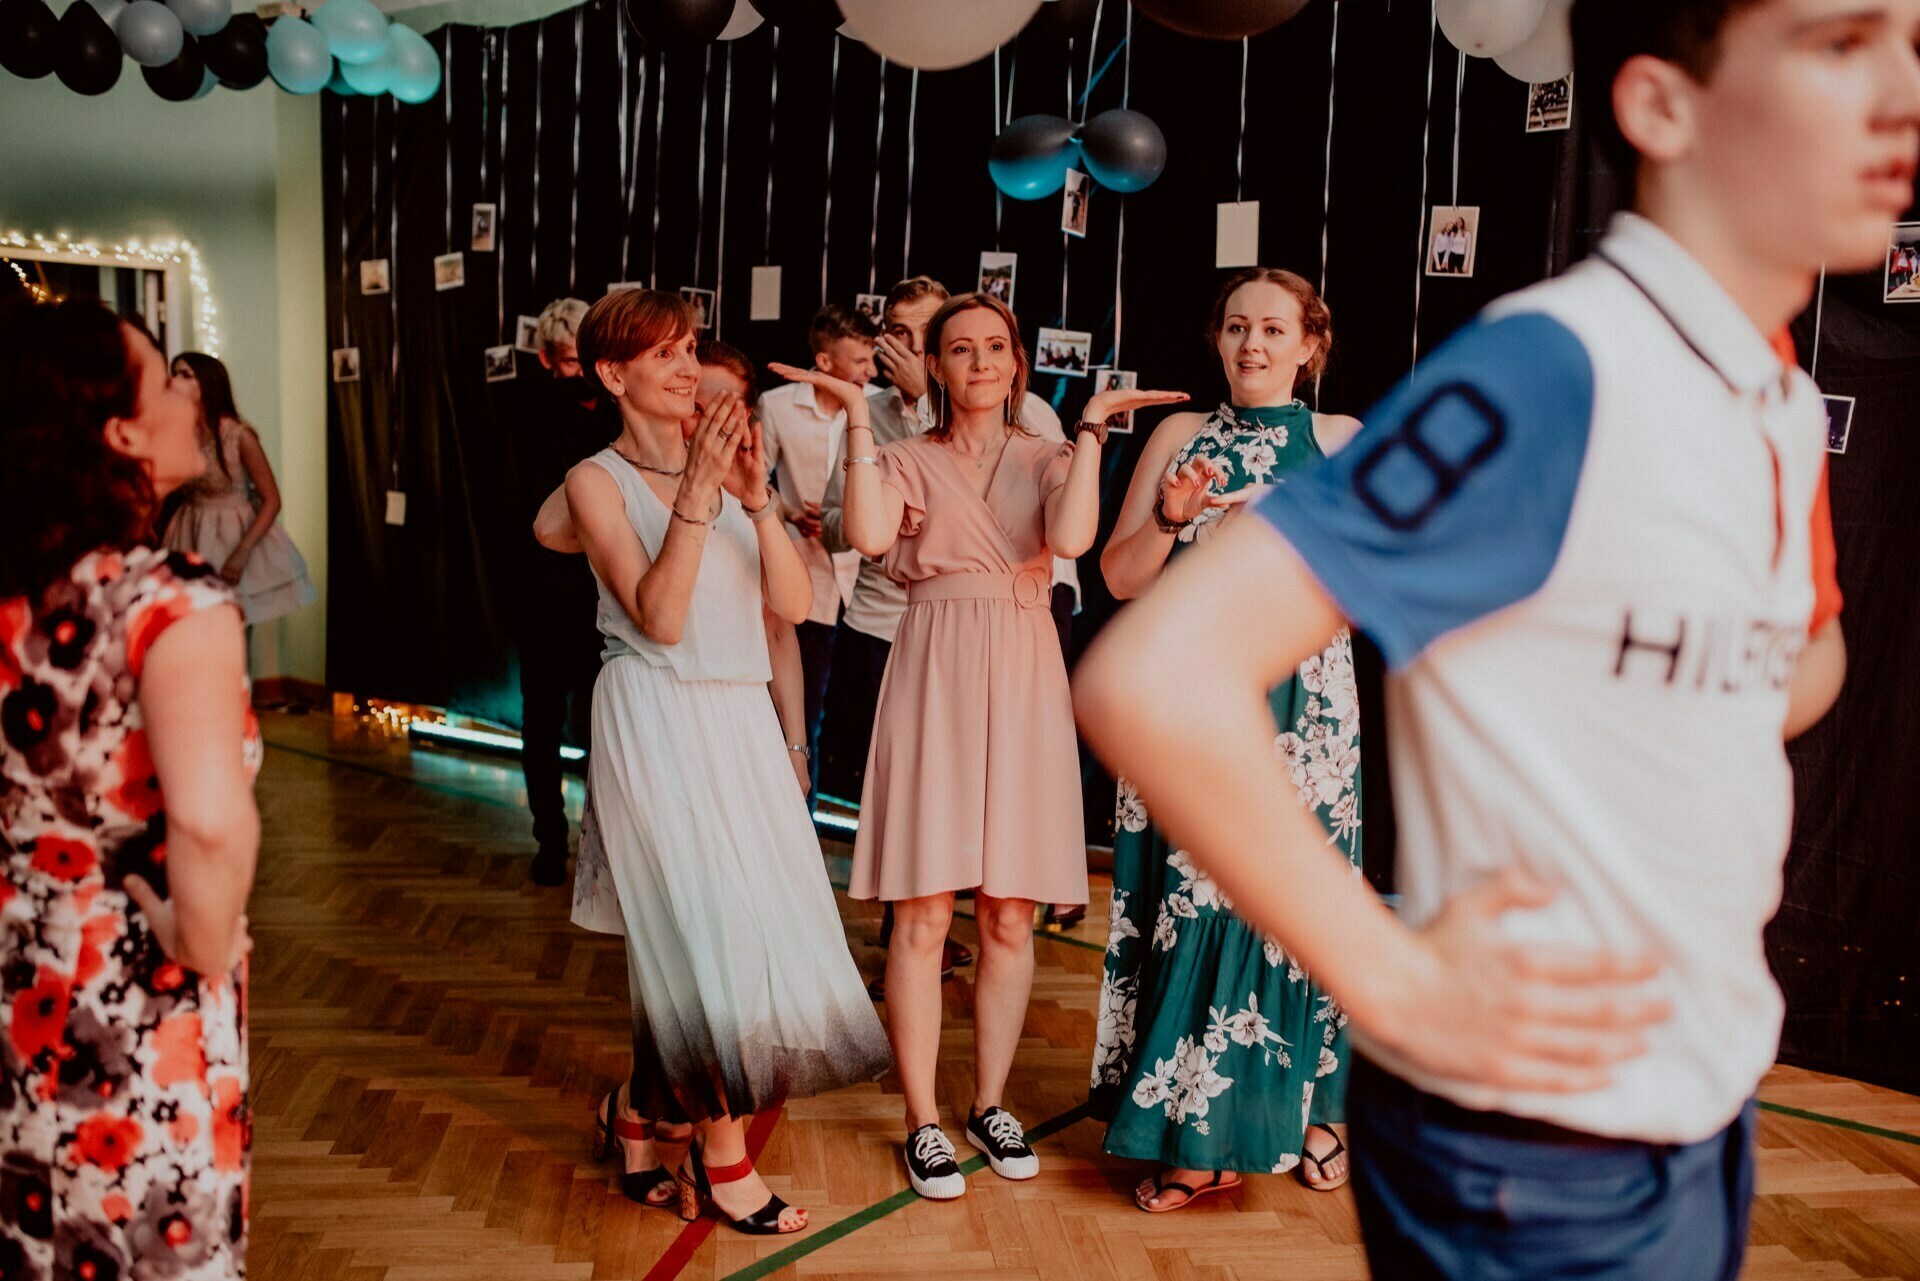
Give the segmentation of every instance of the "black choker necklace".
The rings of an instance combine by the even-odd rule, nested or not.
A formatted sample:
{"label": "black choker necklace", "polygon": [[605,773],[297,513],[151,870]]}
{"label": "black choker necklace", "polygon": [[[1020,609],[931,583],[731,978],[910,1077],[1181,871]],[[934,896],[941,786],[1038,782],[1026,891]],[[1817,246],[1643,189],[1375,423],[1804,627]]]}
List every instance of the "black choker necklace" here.
{"label": "black choker necklace", "polygon": [[670,470],[653,466],[643,463],[615,448],[614,452],[636,469],[669,478],[678,477],[684,474],[685,464],[676,470]]}

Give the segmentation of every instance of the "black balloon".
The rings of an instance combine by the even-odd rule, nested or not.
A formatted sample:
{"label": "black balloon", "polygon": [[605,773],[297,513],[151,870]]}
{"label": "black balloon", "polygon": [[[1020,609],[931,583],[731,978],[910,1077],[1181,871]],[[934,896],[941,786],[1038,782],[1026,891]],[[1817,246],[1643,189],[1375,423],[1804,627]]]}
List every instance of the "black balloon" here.
{"label": "black balloon", "polygon": [[77,93],[91,96],[105,93],[113,87],[121,73],[123,57],[121,47],[113,31],[88,0],[75,0],[59,21],[55,70],[62,83]]}
{"label": "black balloon", "polygon": [[199,41],[199,52],[206,65],[227,88],[240,90],[251,89],[265,79],[268,73],[265,24],[255,13],[236,13],[222,30]]}
{"label": "black balloon", "polygon": [[1104,112],[1087,122],[1080,134],[1082,155],[1089,173],[1104,186],[1120,192],[1139,191],[1152,184],[1164,171],[1168,158],[1167,138],[1156,123],[1141,113],[1123,108]]}
{"label": "black balloon", "polygon": [[779,28],[834,32],[845,20],[835,0],[748,0],[768,22]]}
{"label": "black balloon", "polygon": [[0,67],[19,77],[33,79],[44,77],[53,71],[57,60],[59,21],[43,0],[0,0]]}
{"label": "black balloon", "polygon": [[1166,27],[1191,35],[1209,39],[1235,40],[1265,32],[1297,16],[1310,0],[1132,0],[1134,7]]}
{"label": "black balloon", "polygon": [[627,12],[635,26],[651,45],[704,45],[713,42],[726,27],[734,7],[732,0],[624,0]]}
{"label": "black balloon", "polygon": [[206,68],[195,37],[189,34],[185,36],[182,51],[172,62],[160,67],[142,67],[141,72],[150,89],[159,97],[167,101],[180,102],[193,99],[203,85]]}
{"label": "black balloon", "polygon": [[1023,34],[1045,39],[1060,39],[1089,35],[1099,0],[1046,0],[1024,30]]}

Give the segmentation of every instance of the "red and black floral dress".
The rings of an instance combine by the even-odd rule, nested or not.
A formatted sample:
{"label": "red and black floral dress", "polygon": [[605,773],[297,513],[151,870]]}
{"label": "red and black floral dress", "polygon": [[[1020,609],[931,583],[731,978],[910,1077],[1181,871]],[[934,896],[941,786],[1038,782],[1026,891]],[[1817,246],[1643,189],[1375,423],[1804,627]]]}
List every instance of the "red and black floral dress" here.
{"label": "red and black floral dress", "polygon": [[[249,1131],[243,967],[230,976],[202,977],[167,959],[121,885],[135,872],[166,894],[166,817],[137,698],[145,655],[168,626],[197,611],[233,604],[230,591],[209,567],[183,554],[141,549],[87,555],[39,601],[0,600],[0,1278],[187,1281],[240,1276],[244,1272]],[[249,715],[246,752],[250,773],[259,767],[259,734]]]}

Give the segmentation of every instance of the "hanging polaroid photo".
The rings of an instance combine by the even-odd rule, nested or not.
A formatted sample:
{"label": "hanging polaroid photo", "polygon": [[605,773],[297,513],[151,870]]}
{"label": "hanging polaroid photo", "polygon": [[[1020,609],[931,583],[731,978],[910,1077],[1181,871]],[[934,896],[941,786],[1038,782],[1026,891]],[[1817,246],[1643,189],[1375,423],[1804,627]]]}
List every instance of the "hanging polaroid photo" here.
{"label": "hanging polaroid photo", "polygon": [[1844,454],[1847,449],[1857,398],[1849,396],[1824,396],[1828,431],[1828,453]]}
{"label": "hanging polaroid photo", "polygon": [[1527,104],[1526,133],[1570,130],[1573,101],[1572,94],[1572,74],[1558,80],[1529,86]]}
{"label": "hanging polaroid photo", "polygon": [[470,248],[473,252],[494,252],[497,209],[494,203],[477,203],[472,206]]}
{"label": "hanging polaroid photo", "polygon": [[362,295],[375,295],[390,293],[390,276],[389,261],[383,258],[360,261],[360,280]]}
{"label": "hanging polaroid photo", "polygon": [[[1132,390],[1139,388],[1138,372],[1102,367],[1092,371],[1093,377],[1092,394],[1096,396],[1105,391],[1120,389]],[[1109,431],[1121,433],[1132,433],[1134,429],[1133,411],[1129,411],[1109,419]]]}
{"label": "hanging polaroid photo", "polygon": [[1920,303],[1920,222],[1894,224],[1891,232],[1885,275],[1884,301],[1888,303]]}
{"label": "hanging polaroid photo", "polygon": [[649,287],[648,282],[642,281],[621,281],[608,283],[605,293],[611,294],[624,291],[643,290]]}
{"label": "hanging polaroid photo", "polygon": [[1069,235],[1084,238],[1087,232],[1091,187],[1090,175],[1078,169],[1068,169],[1063,194],[1061,230]]}
{"label": "hanging polaroid photo", "polygon": [[514,347],[518,350],[529,354],[538,355],[540,350],[538,335],[539,317],[520,315],[516,319]]}
{"label": "hanging polaroid photo", "polygon": [[1256,201],[1219,202],[1216,217],[1216,268],[1232,268],[1259,265],[1260,202]]}
{"label": "hanging polaroid photo", "polygon": [[360,380],[360,353],[358,347],[344,347],[331,351],[332,380],[337,383],[356,382]]}
{"label": "hanging polaroid photo", "polygon": [[1043,328],[1039,331],[1034,362],[1034,372],[1080,377],[1087,377],[1091,360],[1092,333],[1051,328]]}
{"label": "hanging polaroid photo", "polygon": [[980,260],[978,291],[996,299],[1011,309],[1014,304],[1014,291],[1018,255],[1010,252],[982,252]]}
{"label": "hanging polaroid photo", "polygon": [[1432,213],[1426,258],[1425,275],[1468,278],[1473,276],[1477,254],[1478,234],[1481,212],[1479,207],[1434,206]]}
{"label": "hanging polaroid photo", "polygon": [[714,314],[715,291],[692,287],[683,287],[678,291],[680,296],[693,310],[696,330],[705,330],[711,327]]}
{"label": "hanging polaroid photo", "polygon": [[464,287],[464,256],[462,252],[455,252],[436,256],[433,261],[435,287],[436,291],[444,291]]}
{"label": "hanging polaroid photo", "polygon": [[749,319],[753,321],[778,321],[781,313],[782,269],[778,266],[755,266],[751,273],[750,308]]}
{"label": "hanging polaroid photo", "polygon": [[855,311],[877,327],[883,327],[886,302],[886,294],[863,293],[856,296]]}
{"label": "hanging polaroid photo", "polygon": [[516,375],[516,363],[515,348],[511,345],[501,345],[485,349],[484,353],[486,381],[490,383],[514,379]]}

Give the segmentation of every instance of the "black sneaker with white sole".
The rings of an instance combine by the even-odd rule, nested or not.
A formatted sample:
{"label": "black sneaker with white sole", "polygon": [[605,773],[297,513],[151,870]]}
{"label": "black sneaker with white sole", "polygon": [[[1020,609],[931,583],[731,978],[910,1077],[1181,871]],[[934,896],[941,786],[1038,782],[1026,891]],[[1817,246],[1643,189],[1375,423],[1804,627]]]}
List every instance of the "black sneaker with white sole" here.
{"label": "black sneaker with white sole", "polygon": [[914,1191],[924,1198],[936,1200],[958,1199],[965,1191],[965,1179],[956,1159],[954,1146],[937,1124],[928,1124],[915,1130],[908,1136],[905,1151],[905,1159],[911,1185]]}
{"label": "black sneaker with white sole", "polygon": [[995,1174],[1010,1180],[1026,1180],[1035,1177],[1039,1171],[1038,1158],[1025,1140],[1022,1126],[1014,1116],[1001,1108],[994,1107],[979,1115],[970,1115],[966,1130],[966,1137],[971,1145],[986,1155]]}

